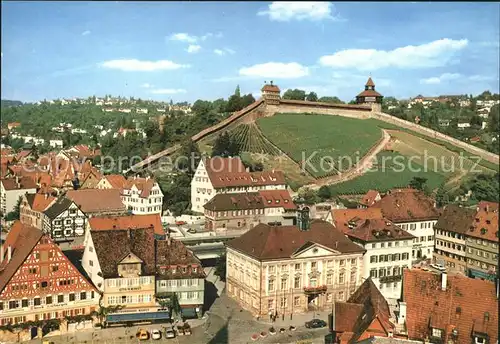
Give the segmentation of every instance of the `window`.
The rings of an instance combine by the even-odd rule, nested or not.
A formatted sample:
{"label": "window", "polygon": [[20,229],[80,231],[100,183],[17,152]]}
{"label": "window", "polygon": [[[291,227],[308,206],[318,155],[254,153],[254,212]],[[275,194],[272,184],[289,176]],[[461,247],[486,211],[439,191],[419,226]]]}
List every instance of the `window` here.
{"label": "window", "polygon": [[63,303],[64,301],[64,295],[58,295],[58,300],[57,298],[58,303]]}
{"label": "window", "polygon": [[301,300],[300,301],[300,296],[295,296],[294,299],[294,306],[300,306]]}
{"label": "window", "polygon": [[52,304],[52,296],[47,296],[46,299],[46,303],[47,305]]}
{"label": "window", "polygon": [[86,300],[87,296],[86,292],[81,292],[80,295],[80,300]]}
{"label": "window", "polygon": [[351,265],[356,265],[356,259],[354,258],[355,259],[351,259]]}
{"label": "window", "polygon": [[70,302],[75,301],[75,294],[74,293],[70,293],[69,296],[69,300]]}
{"label": "window", "polygon": [[269,280],[268,281],[268,290],[270,291],[274,291],[274,281],[275,280],[271,279]]}
{"label": "window", "polygon": [[442,335],[442,331],[441,329],[433,328],[432,329],[432,336],[435,337],[441,337]]}
{"label": "window", "polygon": [[312,287],[316,287],[317,285],[317,279],[315,278],[311,278],[310,281],[310,286]]}
{"label": "window", "polygon": [[27,299],[23,299],[21,302],[21,307],[25,308],[28,307],[28,301]]}
{"label": "window", "polygon": [[275,266],[269,266],[268,269],[268,271],[270,274],[275,273]]}
{"label": "window", "polygon": [[379,277],[385,277],[386,270],[384,268],[380,268],[382,269],[379,269]]}
{"label": "window", "polygon": [[370,269],[370,277],[373,278],[377,278],[377,271],[376,269],[372,269],[371,271]]}
{"label": "window", "polygon": [[287,278],[286,280],[285,278],[281,280],[281,290],[286,290],[287,288]]}
{"label": "window", "polygon": [[388,247],[392,247],[392,242],[388,242],[387,245],[388,243]]}
{"label": "window", "polygon": [[377,263],[377,256],[371,256],[370,259],[370,263]]}
{"label": "window", "polygon": [[316,270],[317,268],[317,262],[311,262],[311,270]]}
{"label": "window", "polygon": [[268,301],[268,309],[270,310],[274,310],[274,301],[275,300],[271,299],[269,300]]}
{"label": "window", "polygon": [[344,274],[343,272],[339,274],[339,284],[343,284],[345,281],[345,272]]}
{"label": "window", "polygon": [[333,283],[333,274],[329,273],[330,274],[327,274],[326,280],[326,284],[328,285],[332,285]]}
{"label": "window", "polygon": [[344,299],[344,293],[345,292],[341,291],[338,293],[338,299],[339,301],[343,301]]}
{"label": "window", "polygon": [[384,248],[385,247],[385,243],[382,242],[381,244],[381,248]]}
{"label": "window", "polygon": [[341,259],[339,263],[341,267],[342,266],[345,266],[345,260],[343,259]]}
{"label": "window", "polygon": [[300,288],[301,286],[301,277],[298,276],[294,278],[294,288]]}
{"label": "window", "polygon": [[356,272],[354,271],[352,271],[350,275],[350,282],[353,283],[356,281]]}
{"label": "window", "polygon": [[54,272],[58,271],[58,266],[57,265],[53,265],[52,268],[52,272]]}
{"label": "window", "polygon": [[281,308],[286,308],[287,306],[287,299],[286,297],[282,297],[280,301],[281,301],[280,304]]}
{"label": "window", "polygon": [[294,268],[295,266],[295,270],[301,270],[301,264],[299,263],[297,264],[295,264]]}

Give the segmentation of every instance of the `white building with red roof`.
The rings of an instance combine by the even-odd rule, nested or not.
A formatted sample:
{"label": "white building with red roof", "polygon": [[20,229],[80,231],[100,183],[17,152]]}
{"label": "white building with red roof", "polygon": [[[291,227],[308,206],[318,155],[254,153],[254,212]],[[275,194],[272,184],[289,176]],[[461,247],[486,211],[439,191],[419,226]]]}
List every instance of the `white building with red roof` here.
{"label": "white building with red roof", "polygon": [[217,194],[222,193],[240,193],[257,192],[263,190],[287,190],[284,174],[280,171],[248,172],[239,157],[231,157],[227,158],[217,157],[202,159],[199,164],[191,183],[191,210],[195,212],[202,213],[204,210],[203,206]]}

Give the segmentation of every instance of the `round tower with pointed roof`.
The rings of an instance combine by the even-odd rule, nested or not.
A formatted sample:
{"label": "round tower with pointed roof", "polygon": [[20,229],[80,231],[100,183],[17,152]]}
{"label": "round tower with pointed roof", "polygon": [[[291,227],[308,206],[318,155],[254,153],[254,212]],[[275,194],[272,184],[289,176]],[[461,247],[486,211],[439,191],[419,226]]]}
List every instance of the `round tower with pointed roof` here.
{"label": "round tower with pointed roof", "polygon": [[276,85],[273,84],[272,80],[268,85],[266,81],[265,84],[261,90],[262,94],[262,97],[265,103],[271,105],[279,105],[280,101],[280,88]]}
{"label": "round tower with pointed roof", "polygon": [[381,111],[381,105],[383,98],[383,96],[375,90],[375,84],[370,76],[365,85],[365,90],[360,93],[356,97],[356,103],[364,105],[370,105],[374,111]]}

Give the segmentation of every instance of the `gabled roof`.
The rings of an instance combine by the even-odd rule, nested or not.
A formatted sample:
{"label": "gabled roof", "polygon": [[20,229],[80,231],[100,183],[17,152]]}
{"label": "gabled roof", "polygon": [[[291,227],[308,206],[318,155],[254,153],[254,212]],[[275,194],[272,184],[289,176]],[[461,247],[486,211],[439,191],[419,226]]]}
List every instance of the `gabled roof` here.
{"label": "gabled roof", "polygon": [[434,227],[436,229],[444,230],[449,232],[453,232],[461,234],[466,234],[474,220],[474,218],[476,211],[475,209],[460,207],[456,205],[449,205],[444,208],[442,213]]}
{"label": "gabled roof", "polygon": [[115,216],[97,217],[93,217],[89,219],[89,223],[91,230],[101,230],[137,228],[141,228],[154,227],[154,233],[158,235],[164,235],[165,233],[162,226],[160,214],[148,214],[146,215],[131,215]]}
{"label": "gabled roof", "polygon": [[357,97],[382,97],[382,95],[378,92],[374,90],[368,89],[369,90],[365,90],[358,94]]}
{"label": "gabled roof", "polygon": [[19,221],[16,221],[12,227],[8,235],[4,244],[4,250],[5,258],[7,258],[7,249],[10,245],[12,252],[11,260],[4,259],[0,266],[0,292],[2,292],[5,287],[23,263],[39,241],[43,234],[39,229],[23,224]]}
{"label": "gabled roof", "polygon": [[262,223],[252,228],[241,236],[230,241],[225,245],[239,251],[244,254],[259,260],[266,260],[290,258],[297,250],[307,243],[316,243],[335,251],[342,253],[363,253],[365,250],[351,241],[340,231],[333,227],[330,223],[320,220],[313,220],[310,225],[310,229],[306,231],[302,231],[296,226],[272,226]]}
{"label": "gabled roof", "polygon": [[376,87],[375,86],[375,85],[371,77],[370,76],[365,85],[366,86]]}
{"label": "gabled roof", "polygon": [[26,194],[26,199],[28,203],[28,204],[33,211],[42,212],[46,210],[56,199],[55,197],[45,194],[41,194],[38,193],[34,194]]}
{"label": "gabled roof", "polygon": [[73,202],[73,201],[63,196],[61,196],[48,208],[44,211],[44,214],[51,220],[55,218],[70,207]]}
{"label": "gabled roof", "polygon": [[471,343],[473,332],[486,333],[489,337],[489,343],[496,343],[498,339],[498,301],[495,284],[489,281],[470,278],[456,274],[449,274],[447,278],[447,286],[445,292],[441,288],[441,274],[417,269],[405,269],[403,273],[403,282],[402,299],[406,304],[406,324],[409,338],[422,340],[431,336],[431,328],[443,329],[444,335],[441,342],[446,343],[451,339],[451,331],[454,329],[458,331],[458,338],[454,343],[461,344],[467,344]]}
{"label": "gabled roof", "polygon": [[121,199],[120,190],[114,189],[82,189],[78,190],[68,190],[65,196],[76,203],[84,213],[126,212],[126,208]]}
{"label": "gabled roof", "polygon": [[11,178],[1,179],[1,183],[3,184],[4,189],[8,191],[13,190],[35,189],[37,188],[36,184],[35,183],[31,178],[25,177],[18,178],[14,177],[15,178]]}
{"label": "gabled roof", "polygon": [[427,196],[421,191],[413,189],[395,189],[386,194],[381,200],[375,203],[372,207],[381,209],[383,216],[396,223],[403,222],[409,222],[431,220],[437,220],[441,214],[435,206],[435,201],[431,198]]}
{"label": "gabled roof", "polygon": [[387,219],[367,219],[363,220],[352,221],[350,225],[353,228],[349,228],[345,233],[350,239],[357,239],[366,242],[388,241],[399,240],[406,240],[415,238],[413,235],[403,230]]}
{"label": "gabled roof", "polygon": [[498,216],[498,203],[488,202],[483,201],[478,205],[473,224],[472,224],[467,233],[467,235],[485,240],[493,241],[497,243],[499,239]]}
{"label": "gabled roof", "polygon": [[275,208],[296,209],[296,206],[287,190],[263,190],[258,192],[240,193],[218,193],[208,202],[204,206],[204,208],[213,211],[220,211],[243,210],[254,209]]}
{"label": "gabled roof", "polygon": [[280,92],[280,88],[276,85],[270,84],[266,84],[262,87],[261,91],[274,92]]}
{"label": "gabled roof", "polygon": [[363,197],[361,201],[360,200],[360,204],[367,206],[371,206],[375,203],[375,199],[381,194],[376,190],[369,190]]}
{"label": "gabled roof", "polygon": [[368,330],[374,321],[378,320],[386,332],[393,331],[394,325],[389,321],[390,315],[390,310],[387,302],[383,296],[370,278],[367,278],[361,285],[351,296],[346,302],[335,302],[335,331],[346,333],[346,340],[350,343],[355,343],[360,336]]}
{"label": "gabled roof", "polygon": [[115,174],[110,174],[112,175],[107,175],[103,177],[110,183],[113,188],[120,189],[120,190],[123,189],[126,183],[126,179],[123,175]]}
{"label": "gabled roof", "polygon": [[143,275],[155,275],[155,249],[154,230],[152,226],[148,228],[144,228],[100,230],[91,230],[92,239],[102,272],[104,278],[113,278],[118,277],[118,263],[131,253],[133,253],[143,261],[142,272]]}
{"label": "gabled roof", "polygon": [[379,218],[379,219],[383,218],[382,211],[378,208],[367,208],[365,209],[332,209],[331,211],[334,224],[338,229],[345,233],[349,230],[348,222],[354,219],[359,220],[374,219]]}
{"label": "gabled roof", "polygon": [[[177,240],[172,239],[166,240],[157,241],[157,272],[161,278],[204,278],[205,274],[202,268],[201,263],[191,251],[181,242]],[[185,267],[187,268],[185,273],[178,267]],[[169,267],[176,266],[175,273],[174,270]],[[197,268],[195,272],[193,268]]]}

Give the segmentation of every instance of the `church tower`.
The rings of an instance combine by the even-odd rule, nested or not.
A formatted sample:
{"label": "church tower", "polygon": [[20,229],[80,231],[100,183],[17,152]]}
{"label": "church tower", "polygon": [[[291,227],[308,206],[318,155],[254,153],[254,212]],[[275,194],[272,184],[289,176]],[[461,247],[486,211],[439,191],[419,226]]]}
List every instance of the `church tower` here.
{"label": "church tower", "polygon": [[262,94],[262,97],[264,101],[267,105],[279,105],[280,99],[280,90],[278,86],[273,84],[272,80],[268,85],[266,81],[265,84],[261,90]]}
{"label": "church tower", "polygon": [[365,85],[365,90],[360,93],[356,96],[356,102],[361,105],[370,105],[374,111],[381,111],[381,105],[383,98],[383,96],[375,90],[375,84],[370,76]]}

